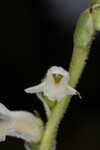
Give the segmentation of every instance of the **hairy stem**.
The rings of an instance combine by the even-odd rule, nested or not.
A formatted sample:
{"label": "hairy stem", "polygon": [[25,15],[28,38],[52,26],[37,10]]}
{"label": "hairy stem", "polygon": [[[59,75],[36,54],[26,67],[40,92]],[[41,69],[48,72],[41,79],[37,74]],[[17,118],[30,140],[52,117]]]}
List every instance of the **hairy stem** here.
{"label": "hairy stem", "polygon": [[31,149],[34,150],[39,150],[39,144],[31,144]]}
{"label": "hairy stem", "polygon": [[[70,73],[70,82],[69,82],[72,87],[75,87],[79,80],[82,73],[87,60],[91,44],[92,41],[94,37],[96,32],[96,28],[94,26],[94,20],[92,15],[93,13],[91,8],[90,8],[83,12],[83,13],[80,17],[78,22],[76,28],[74,36],[74,49],[71,62],[69,71]],[[45,130],[44,135],[41,141],[40,148],[39,150],[51,150],[52,148],[52,146],[56,136],[58,126],[69,104],[71,98],[70,96],[66,96],[59,102],[58,102],[53,111],[46,125],[46,126]],[[91,4],[94,4],[96,0],[92,0]],[[99,2],[100,0],[96,1]]]}

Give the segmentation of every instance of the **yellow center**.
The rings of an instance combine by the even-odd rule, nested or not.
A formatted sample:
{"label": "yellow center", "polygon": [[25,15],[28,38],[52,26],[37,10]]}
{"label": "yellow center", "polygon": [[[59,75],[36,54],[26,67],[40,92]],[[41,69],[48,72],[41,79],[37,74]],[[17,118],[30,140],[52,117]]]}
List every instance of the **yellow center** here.
{"label": "yellow center", "polygon": [[58,84],[61,80],[63,77],[63,75],[59,74],[54,74],[52,75],[56,84]]}

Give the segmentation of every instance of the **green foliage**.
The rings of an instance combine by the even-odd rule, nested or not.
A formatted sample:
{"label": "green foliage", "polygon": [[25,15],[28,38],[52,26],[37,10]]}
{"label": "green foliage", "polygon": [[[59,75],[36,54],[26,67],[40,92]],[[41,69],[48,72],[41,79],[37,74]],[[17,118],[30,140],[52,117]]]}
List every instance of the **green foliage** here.
{"label": "green foliage", "polygon": [[100,3],[100,0],[91,0],[91,6],[95,5],[96,4]]}

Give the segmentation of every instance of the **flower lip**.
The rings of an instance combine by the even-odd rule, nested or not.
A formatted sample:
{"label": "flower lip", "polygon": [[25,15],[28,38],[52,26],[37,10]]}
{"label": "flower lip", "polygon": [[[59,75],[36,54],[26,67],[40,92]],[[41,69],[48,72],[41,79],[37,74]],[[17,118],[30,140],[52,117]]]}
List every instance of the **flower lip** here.
{"label": "flower lip", "polygon": [[52,74],[54,80],[57,85],[62,79],[63,77],[63,75],[59,74]]}

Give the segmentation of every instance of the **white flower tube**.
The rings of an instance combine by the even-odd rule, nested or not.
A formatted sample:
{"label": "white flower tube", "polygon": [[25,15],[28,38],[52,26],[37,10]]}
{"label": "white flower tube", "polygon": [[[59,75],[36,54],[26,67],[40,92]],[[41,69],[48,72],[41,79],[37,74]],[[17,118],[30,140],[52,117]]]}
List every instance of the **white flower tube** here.
{"label": "white flower tube", "polygon": [[43,130],[43,124],[41,120],[32,114],[28,112],[24,111],[11,111],[7,109],[4,105],[0,103],[0,141],[5,141],[6,136],[14,136],[18,138],[20,138],[30,143],[31,142],[38,142],[40,140]]}
{"label": "white flower tube", "polygon": [[69,95],[76,95],[78,94],[80,96],[78,92],[76,90],[69,86],[68,82],[70,78],[69,75],[69,73],[61,67],[54,66],[50,68],[47,73],[45,78],[39,85],[35,86],[34,86],[30,88],[25,89],[25,92],[30,93],[37,93],[41,92],[39,93],[43,92],[44,96],[47,96],[49,100],[55,101],[54,100],[60,101],[64,96]]}

